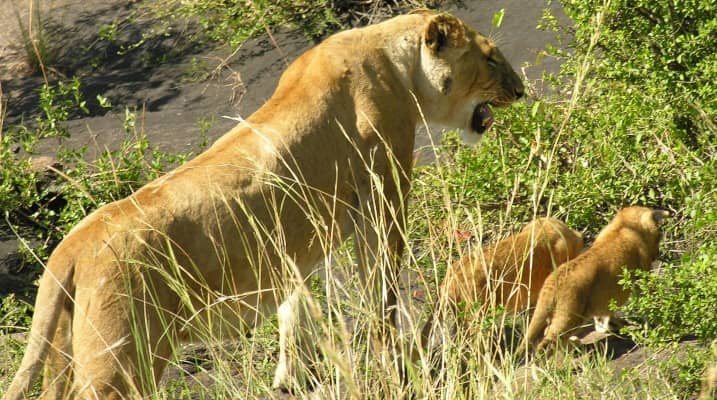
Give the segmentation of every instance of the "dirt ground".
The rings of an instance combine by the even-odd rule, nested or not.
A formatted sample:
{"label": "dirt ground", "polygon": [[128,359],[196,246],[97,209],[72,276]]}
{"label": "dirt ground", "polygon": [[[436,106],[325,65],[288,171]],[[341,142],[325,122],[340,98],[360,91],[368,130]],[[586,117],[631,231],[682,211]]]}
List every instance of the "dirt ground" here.
{"label": "dirt ground", "polygon": [[[143,31],[158,26],[158,22],[137,13],[139,3],[131,0],[39,0],[38,5],[49,29],[47,39],[57,53],[48,75],[66,77],[80,76],[90,111],[89,115],[74,118],[66,123],[72,137],[62,140],[62,145],[77,148],[88,145],[90,159],[106,148],[116,148],[124,137],[122,125],[125,107],[139,109],[143,130],[152,143],[169,152],[195,151],[198,143],[205,139],[212,142],[237,122],[226,117],[248,116],[269,98],[284,67],[313,44],[298,31],[282,30],[251,39],[238,49],[211,48],[182,40],[188,28],[167,20],[174,28],[170,34],[152,38],[139,49],[117,56],[117,45],[99,40],[100,27],[138,14],[138,22],[120,27],[117,43],[131,43],[141,39]],[[538,55],[547,44],[560,45],[554,33],[537,30],[536,26],[546,4],[540,1],[508,0],[485,0],[446,4],[444,8],[496,40],[506,57],[539,94],[542,89],[540,78],[542,71],[556,71],[560,61],[547,57],[536,63]],[[18,15],[27,27],[28,1],[0,0],[0,81],[5,103],[5,127],[32,119],[39,112],[37,90],[43,83],[42,74],[28,72],[24,62],[26,57],[18,27]],[[27,287],[27,283],[13,272],[19,259],[17,254],[18,242],[12,233],[0,228],[0,297]],[[623,368],[636,365],[651,357],[630,343],[613,339],[610,345],[614,347],[616,358],[613,362],[617,374]],[[38,148],[40,153],[52,154],[58,145],[58,139],[44,141]],[[506,9],[501,28],[493,28],[490,20],[499,9]],[[549,7],[562,23],[569,23],[555,0]],[[97,94],[109,99],[114,107],[108,111],[98,106]],[[199,80],[195,75],[198,64],[204,68],[199,74],[209,76]]]}

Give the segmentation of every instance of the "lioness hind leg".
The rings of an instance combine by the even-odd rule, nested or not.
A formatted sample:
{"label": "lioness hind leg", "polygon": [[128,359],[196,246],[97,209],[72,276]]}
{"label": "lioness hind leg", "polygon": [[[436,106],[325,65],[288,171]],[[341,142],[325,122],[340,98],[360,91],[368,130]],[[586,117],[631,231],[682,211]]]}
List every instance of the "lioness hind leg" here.
{"label": "lioness hind leg", "polygon": [[[74,373],[75,377],[73,391],[77,399],[123,399],[133,392],[129,389],[134,386],[129,380],[136,369],[136,360],[131,355],[133,348],[130,328],[111,331],[105,330],[82,317],[76,317],[73,326]],[[126,326],[130,323],[122,323]]]}
{"label": "lioness hind leg", "polygon": [[316,329],[314,329],[314,319],[309,309],[310,305],[301,290],[297,289],[284,301],[278,309],[279,339],[279,357],[272,386],[275,389],[291,393],[296,395],[303,390],[311,390],[317,378],[314,374],[318,355],[316,345]]}
{"label": "lioness hind leg", "polygon": [[[133,333],[125,332],[130,334],[117,337],[106,335],[101,338],[96,334],[86,337],[79,343],[74,343],[75,354],[73,365],[74,378],[72,393],[79,399],[117,399],[140,398],[155,390],[171,352],[167,340],[152,345],[142,344],[142,349],[138,350],[135,345],[135,340],[145,340],[141,337],[132,337]],[[89,349],[101,349],[98,351],[86,351],[78,350],[78,346],[85,346]]]}
{"label": "lioness hind leg", "polygon": [[156,389],[156,385],[171,354],[171,341],[175,328],[163,322],[158,310],[161,306],[152,304],[147,300],[127,301],[127,295],[108,296],[102,301],[93,301],[101,298],[94,290],[77,288],[75,300],[75,314],[73,318],[73,368],[74,380],[72,390],[75,398],[111,400],[116,399],[141,398]]}
{"label": "lioness hind leg", "polygon": [[63,309],[58,317],[58,324],[45,364],[43,375],[42,392],[40,396],[40,400],[60,400],[69,398],[71,385],[72,375],[71,370],[72,350],[71,311]]}

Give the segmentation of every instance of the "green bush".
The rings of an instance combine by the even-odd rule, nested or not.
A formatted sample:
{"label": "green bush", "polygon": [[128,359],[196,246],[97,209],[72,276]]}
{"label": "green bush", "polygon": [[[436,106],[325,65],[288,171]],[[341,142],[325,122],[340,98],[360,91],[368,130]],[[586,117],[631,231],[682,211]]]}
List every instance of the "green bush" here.
{"label": "green bush", "polygon": [[[71,116],[80,113],[87,113],[86,103],[82,98],[79,79],[74,79],[66,83],[61,81],[54,85],[45,84],[38,90],[42,112],[35,120],[33,126],[22,125],[10,127],[7,135],[0,137],[0,213],[16,222],[19,214],[24,214],[24,218],[32,220],[46,230],[53,224],[46,224],[44,220],[51,217],[55,212],[46,208],[49,194],[47,182],[40,182],[40,172],[32,168],[30,157],[34,152],[36,144],[40,139],[54,137],[67,137],[69,133],[63,125]],[[21,148],[23,153],[18,154]]]}
{"label": "green bush", "polygon": [[170,154],[152,146],[147,136],[135,129],[136,114],[126,109],[124,124],[126,138],[117,150],[104,150],[96,161],[89,162],[85,161],[86,148],[77,150],[61,149],[58,154],[63,163],[70,166],[65,173],[64,189],[61,194],[66,204],[59,213],[56,223],[65,233],[91,211],[107,203],[127,197],[146,183],[158,177],[168,168],[183,163],[188,156],[184,154]]}
{"label": "green bush", "polygon": [[9,217],[10,213],[22,208],[29,204],[35,204],[40,202],[43,197],[42,193],[38,190],[37,181],[37,174],[31,170],[29,159],[18,159],[14,152],[15,143],[10,137],[4,136],[0,142],[0,208],[5,218]]}
{"label": "green bush", "polygon": [[627,314],[639,319],[642,325],[629,331],[640,343],[655,344],[678,340],[683,337],[692,336],[707,341],[717,337],[717,321],[714,314],[714,300],[717,296],[717,247],[714,243],[697,249],[695,253],[687,255],[677,264],[665,266],[658,274],[641,272],[628,274],[623,278],[623,284],[629,289],[633,290],[635,294],[623,309]]}
{"label": "green bush", "polygon": [[18,299],[12,294],[11,294],[0,299],[0,335],[4,335],[13,330],[18,326],[29,327],[31,320],[31,314],[32,306],[26,302]]}
{"label": "green bush", "polygon": [[338,23],[329,4],[329,0],[291,0],[269,1],[264,0],[247,2],[241,1],[213,0],[203,0],[183,1],[169,0],[165,10],[170,10],[180,16],[198,21],[204,32],[213,40],[220,42],[226,42],[235,47],[247,39],[276,26],[289,24],[299,27],[308,37],[317,38],[338,27]]}
{"label": "green bush", "polygon": [[[576,190],[556,193],[558,204],[573,204],[580,197],[587,210],[604,205],[624,203],[641,203],[666,208],[676,212],[663,244],[663,259],[669,262],[659,273],[629,273],[622,282],[636,294],[623,311],[644,323],[642,328],[630,331],[642,343],[657,344],[691,335],[707,340],[717,337],[717,319],[711,312],[717,291],[717,248],[714,244],[717,237],[717,192],[712,188],[717,178],[717,162],[715,148],[717,113],[717,39],[716,1],[682,0],[586,2],[562,1],[567,12],[575,22],[577,49],[584,49],[596,37],[595,26],[589,22],[599,12],[604,12],[604,24],[599,26],[596,45],[599,56],[590,58],[591,70],[587,77],[586,89],[574,114],[567,141],[590,150],[579,156],[566,184]],[[576,62],[568,62],[569,68],[575,68]]]}
{"label": "green bush", "polygon": [[567,14],[575,21],[577,46],[585,46],[590,40],[593,28],[589,20],[598,12],[603,10],[605,23],[601,28],[598,46],[601,54],[597,70],[602,78],[625,82],[646,93],[654,93],[669,100],[674,109],[673,122],[677,128],[674,134],[692,146],[704,146],[713,147],[717,117],[717,59],[717,0],[617,0],[604,3],[572,0],[563,0]]}
{"label": "green bush", "polygon": [[[32,167],[30,158],[38,141],[44,138],[70,135],[62,124],[72,115],[86,111],[80,88],[80,82],[76,79],[68,83],[59,82],[56,86],[45,85],[41,90],[41,108],[43,112],[36,120],[33,126],[10,126],[10,134],[3,136],[0,145],[0,218],[6,219],[16,229],[21,228],[24,243],[19,250],[27,267],[39,272],[55,244],[75,225],[91,211],[109,202],[126,197],[146,183],[160,176],[166,168],[175,166],[186,159],[186,155],[168,154],[151,145],[145,134],[135,128],[136,113],[126,110],[124,123],[126,140],[117,149],[104,151],[97,160],[89,162],[85,159],[86,148],[72,150],[60,147],[56,156],[65,169],[60,175],[42,176],[45,171],[37,171]],[[29,322],[24,319],[12,322]],[[22,148],[23,152],[18,153],[18,147]]]}

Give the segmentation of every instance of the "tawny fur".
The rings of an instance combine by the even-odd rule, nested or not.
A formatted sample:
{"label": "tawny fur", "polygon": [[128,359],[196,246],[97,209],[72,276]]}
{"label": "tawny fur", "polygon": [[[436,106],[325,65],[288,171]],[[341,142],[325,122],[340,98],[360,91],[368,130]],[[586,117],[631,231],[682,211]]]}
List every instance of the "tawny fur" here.
{"label": "tawny fur", "polygon": [[480,309],[501,305],[508,311],[513,313],[521,311],[535,304],[544,281],[558,265],[576,257],[583,248],[583,239],[580,233],[571,229],[561,221],[553,218],[539,218],[527,225],[518,233],[464,257],[449,267],[438,291],[438,299],[434,313],[430,315],[422,332],[422,337],[429,349],[438,346],[439,338],[432,331],[437,328],[436,323],[448,323],[450,334],[456,329],[446,319],[453,318],[446,312],[461,303],[469,308],[480,301],[482,305]]}
{"label": "tawny fur", "polygon": [[703,375],[702,386],[699,397],[700,400],[712,400],[717,398],[717,362],[706,369]]}
{"label": "tawny fur", "polygon": [[[699,396],[699,400],[712,400],[717,398],[717,361],[713,360],[706,368],[702,377],[702,387]],[[713,357],[717,357],[717,340],[714,340],[711,345]]]}
{"label": "tawny fur", "polygon": [[658,253],[660,234],[660,227],[667,216],[668,212],[642,207],[634,206],[621,209],[611,222],[597,236],[592,246],[578,257],[562,265],[547,278],[540,292],[535,312],[531,320],[524,340],[520,348],[539,351],[558,342],[564,344],[575,329],[594,318],[612,315],[608,305],[613,301],[618,305],[624,304],[630,294],[617,283],[625,270],[649,270]]}
{"label": "tawny fur", "polygon": [[[335,34],[294,61],[283,74],[273,95],[261,108],[214,143],[206,152],[126,198],[103,206],[80,222],[53,251],[41,280],[27,350],[4,400],[23,400],[46,361],[45,398],[119,399],[150,396],[177,341],[189,340],[218,328],[222,335],[239,333],[282,302],[286,287],[301,281],[331,248],[355,233],[360,272],[373,268],[372,256],[387,251],[391,262],[384,287],[391,287],[403,247],[404,207],[410,181],[415,128],[423,119],[480,136],[473,113],[483,102],[505,107],[522,95],[524,86],[492,42],[448,14],[418,12],[371,26]],[[371,215],[385,215],[386,240],[379,240],[367,219]],[[384,306],[395,313],[395,290],[389,290]]]}
{"label": "tawny fur", "polygon": [[481,251],[466,256],[451,266],[448,270],[439,290],[440,295],[445,301],[455,304],[462,302],[469,305],[479,301],[487,305],[500,305],[510,312],[519,312],[535,304],[544,282],[557,266],[577,256],[583,248],[582,234],[571,229],[561,221],[551,218],[539,218],[525,226],[520,233],[508,237],[496,244],[484,247]]}

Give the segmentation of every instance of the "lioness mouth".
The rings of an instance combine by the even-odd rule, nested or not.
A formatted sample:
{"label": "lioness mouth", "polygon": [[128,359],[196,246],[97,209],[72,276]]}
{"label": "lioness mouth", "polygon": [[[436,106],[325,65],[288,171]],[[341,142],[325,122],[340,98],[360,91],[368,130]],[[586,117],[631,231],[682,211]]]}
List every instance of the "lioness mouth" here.
{"label": "lioness mouth", "polygon": [[471,124],[471,128],[477,133],[481,134],[488,130],[493,123],[494,119],[492,111],[488,103],[480,103],[474,110],[472,117]]}

